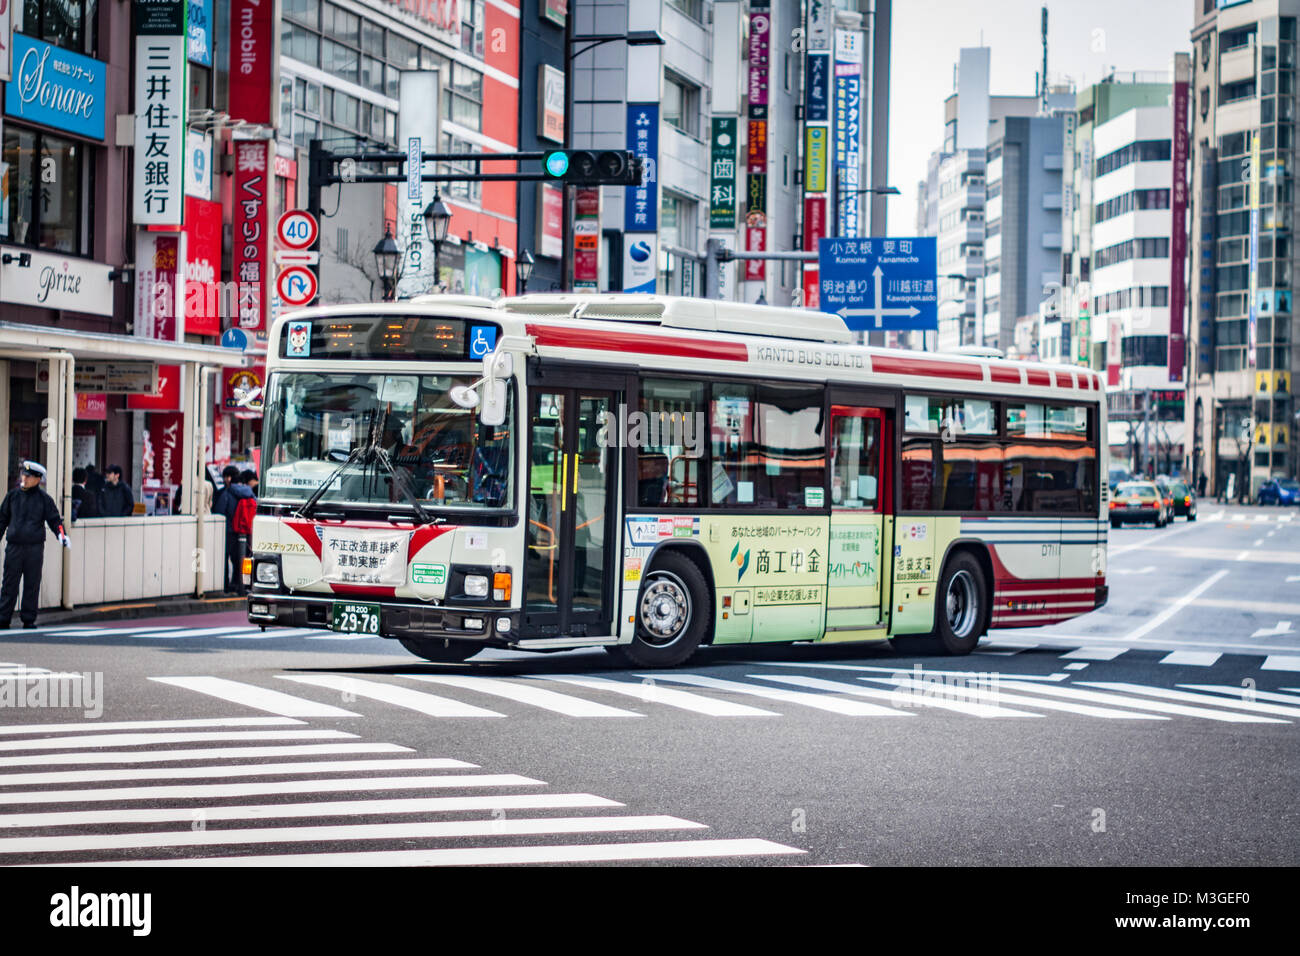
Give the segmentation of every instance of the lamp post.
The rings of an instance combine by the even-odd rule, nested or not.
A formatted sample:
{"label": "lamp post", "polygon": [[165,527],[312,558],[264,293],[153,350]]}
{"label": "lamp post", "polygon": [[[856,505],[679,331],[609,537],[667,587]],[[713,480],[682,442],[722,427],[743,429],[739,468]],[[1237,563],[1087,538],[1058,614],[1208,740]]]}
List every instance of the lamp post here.
{"label": "lamp post", "polygon": [[527,283],[532,274],[535,262],[534,257],[530,250],[525,249],[517,259],[515,268],[519,295],[526,293]]}
{"label": "lamp post", "polygon": [[[567,20],[565,43],[565,89],[563,146],[566,150],[572,148],[573,132],[573,61],[580,55],[606,43],[622,41],[629,46],[663,46],[666,42],[661,34],[654,30],[631,31],[621,34],[576,34],[572,32],[574,16],[570,15]],[[561,286],[566,289],[572,287],[573,255],[573,188],[566,184],[562,186],[563,192],[563,241]],[[574,51],[574,45],[580,43],[588,44]]]}
{"label": "lamp post", "polygon": [[402,252],[392,235],[391,228],[386,226],[384,237],[376,243],[372,251],[375,258],[377,271],[383,286],[383,301],[394,301],[399,264]]}
{"label": "lamp post", "polygon": [[425,208],[423,216],[426,235],[433,244],[434,248],[433,273],[434,283],[434,290],[438,289],[440,284],[439,269],[439,258],[441,245],[447,238],[452,214],[445,204],[441,201],[440,194],[436,192],[433,201]]}
{"label": "lamp post", "polygon": [[843,183],[844,167],[836,167],[836,193],[833,211],[832,234],[838,237],[840,230],[840,204],[843,197],[850,195],[874,194],[887,196],[900,194],[900,190],[892,186],[875,186],[849,190],[844,188]]}

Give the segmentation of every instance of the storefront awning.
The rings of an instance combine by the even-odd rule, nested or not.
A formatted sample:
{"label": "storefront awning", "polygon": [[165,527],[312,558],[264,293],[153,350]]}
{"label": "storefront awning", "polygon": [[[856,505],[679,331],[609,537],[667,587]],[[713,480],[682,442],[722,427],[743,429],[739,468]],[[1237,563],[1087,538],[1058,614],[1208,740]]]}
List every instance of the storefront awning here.
{"label": "storefront awning", "polygon": [[0,356],[8,358],[23,358],[22,352],[66,351],[76,359],[102,359],[116,358],[175,365],[189,363],[222,367],[245,367],[250,363],[244,354],[237,350],[214,346],[158,340],[139,337],[89,332],[0,321]]}

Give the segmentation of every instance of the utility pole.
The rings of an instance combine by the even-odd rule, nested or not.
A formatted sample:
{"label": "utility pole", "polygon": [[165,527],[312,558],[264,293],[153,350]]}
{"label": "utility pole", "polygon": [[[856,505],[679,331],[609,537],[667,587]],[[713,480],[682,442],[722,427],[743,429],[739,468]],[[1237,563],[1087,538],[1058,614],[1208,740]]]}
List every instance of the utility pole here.
{"label": "utility pole", "polygon": [[703,262],[704,275],[703,279],[704,297],[710,299],[720,298],[720,273],[722,263],[737,260],[793,261],[812,262],[818,261],[819,253],[814,251],[771,252],[765,251],[741,251],[728,249],[719,238],[708,238],[706,245],[706,250]]}
{"label": "utility pole", "polygon": [[1148,464],[1150,460],[1150,432],[1152,417],[1152,409],[1153,405],[1152,390],[1149,388],[1144,391],[1143,432],[1142,473],[1146,477]]}

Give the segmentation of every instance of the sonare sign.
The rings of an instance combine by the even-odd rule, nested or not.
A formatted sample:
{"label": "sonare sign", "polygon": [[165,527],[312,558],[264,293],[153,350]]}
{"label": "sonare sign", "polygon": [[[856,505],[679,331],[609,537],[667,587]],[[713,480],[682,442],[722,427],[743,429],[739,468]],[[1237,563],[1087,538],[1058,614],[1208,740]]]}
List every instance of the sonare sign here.
{"label": "sonare sign", "polygon": [[15,33],[13,37],[13,81],[6,85],[5,110],[7,114],[86,137],[100,140],[104,139],[105,117],[104,107],[106,67],[103,62]]}

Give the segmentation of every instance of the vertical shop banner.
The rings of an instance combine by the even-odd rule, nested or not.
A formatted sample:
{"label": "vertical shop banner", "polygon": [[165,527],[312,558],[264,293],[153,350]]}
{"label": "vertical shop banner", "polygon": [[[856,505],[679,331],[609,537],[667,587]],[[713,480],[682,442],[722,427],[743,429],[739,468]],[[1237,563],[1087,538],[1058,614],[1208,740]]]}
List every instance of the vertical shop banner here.
{"label": "vertical shop banner", "polygon": [[736,197],[737,117],[713,117],[712,122],[709,221],[710,228],[735,229],[737,206]]}
{"label": "vertical shop banner", "polygon": [[[1189,83],[1184,79],[1174,83],[1171,203],[1172,220],[1170,237],[1170,287],[1169,302],[1170,332],[1168,342],[1168,382],[1175,383],[1183,381],[1186,347],[1185,331],[1187,230],[1186,219],[1189,148],[1188,105],[1190,94]],[[1252,189],[1257,189],[1252,178]]]}
{"label": "vertical shop banner", "polygon": [[539,13],[541,18],[550,22],[561,28],[567,26],[568,0],[542,0]]}
{"label": "vertical shop banner", "polygon": [[538,118],[537,137],[563,144],[566,94],[565,89],[565,74],[561,70],[546,64],[538,64]]}
{"label": "vertical shop banner", "polygon": [[624,232],[658,232],[658,199],[657,176],[659,105],[655,103],[627,103],[627,149],[642,157],[644,172],[641,185],[625,189]]}
{"label": "vertical shop banner", "polygon": [[1253,368],[1257,363],[1258,273],[1258,252],[1260,201],[1260,179],[1261,173],[1259,132],[1251,135],[1249,195],[1249,241],[1247,366]]}
{"label": "vertical shop banner", "polygon": [[834,0],[807,0],[807,48],[810,52],[829,51],[832,47],[834,16]]}
{"label": "vertical shop banner", "polygon": [[657,235],[652,233],[626,235],[624,242],[623,280],[623,292],[641,292],[653,294],[657,291]]}
{"label": "vertical shop banner", "polygon": [[748,123],[747,170],[754,172],[766,172],[768,152],[767,143],[767,120],[750,119]]}
{"label": "vertical shop banner", "polygon": [[398,139],[408,152],[405,167],[407,178],[406,187],[399,195],[395,240],[403,253],[402,270],[396,285],[396,298],[403,299],[434,291],[439,278],[433,275],[433,248],[426,235],[423,214],[427,200],[421,176],[435,173],[436,164],[422,160],[423,151],[435,152],[439,141],[439,71],[402,71],[399,81]]}
{"label": "vertical shop banner", "polygon": [[183,315],[183,270],[184,245],[182,234],[142,231],[136,233],[135,305],[134,330],[136,336],[169,341],[181,340],[185,331],[179,317]]}
{"label": "vertical shop banner", "polygon": [[188,7],[186,32],[187,38],[187,54],[189,61],[207,67],[212,67],[213,35],[213,0],[187,0]]}
{"label": "vertical shop banner", "polygon": [[[747,177],[747,205],[745,234],[747,251],[766,251],[767,212],[766,208],[767,188],[767,174],[750,172]],[[745,281],[760,281],[766,278],[765,260],[745,260]]]}
{"label": "vertical shop banner", "polygon": [[1107,385],[1113,387],[1119,386],[1122,367],[1122,346],[1123,326],[1122,319],[1116,317],[1110,319],[1108,325],[1108,337],[1106,345],[1107,359]]}
{"label": "vertical shop banner", "polygon": [[220,335],[223,306],[221,299],[222,229],[222,208],[220,203],[193,197],[185,197],[185,275],[184,328],[186,333],[216,336]]}
{"label": "vertical shop banner", "polygon": [[537,183],[537,190],[537,234],[535,238],[535,244],[539,254],[547,257],[560,258],[563,254],[563,206],[564,202],[563,187],[547,183]]}
{"label": "vertical shop banner", "polygon": [[768,2],[751,0],[750,9],[748,55],[748,87],[749,117],[756,119],[765,119],[768,114],[768,96],[771,31],[771,16]]}
{"label": "vertical shop banner", "polygon": [[827,175],[829,155],[828,128],[824,126],[807,126],[805,130],[805,187],[807,192],[820,193],[827,191]]}
{"label": "vertical shop banner", "polygon": [[153,478],[165,487],[182,484],[184,416],[181,412],[161,413],[156,412],[148,415],[146,427],[148,434],[147,446],[152,450],[152,470],[144,475],[145,478]]}
{"label": "vertical shop banner", "polygon": [[838,205],[838,235],[855,238],[859,233],[858,198],[855,190],[859,188],[861,157],[861,91],[863,52],[863,35],[860,31],[836,31],[835,48],[835,97],[834,120],[835,136],[834,169],[835,199]]}
{"label": "vertical shop banner", "polygon": [[182,221],[185,172],[186,80],[187,51],[186,20],[188,0],[136,0],[133,4],[136,73],[134,94],[135,128],[133,159],[133,219],[136,224],[179,226]]}
{"label": "vertical shop banner", "polygon": [[822,195],[804,197],[804,206],[803,251],[819,252],[819,241],[827,235],[826,224],[827,197]]}
{"label": "vertical shop banner", "polygon": [[0,82],[7,82],[11,79],[12,67],[12,3],[17,0],[0,0]]}
{"label": "vertical shop banner", "polygon": [[230,0],[229,81],[229,114],[234,119],[240,119],[255,125],[275,126],[278,114],[279,81],[276,54],[276,3],[272,0]]}
{"label": "vertical shop banner", "polygon": [[807,72],[806,76],[805,105],[806,120],[810,123],[825,123],[829,121],[830,109],[830,82],[831,66],[829,53],[810,53],[806,57]]}
{"label": "vertical shop banner", "polygon": [[238,327],[255,331],[265,330],[269,313],[268,302],[271,279],[269,272],[270,226],[269,207],[272,184],[270,154],[274,144],[264,140],[237,140],[234,144],[235,167],[233,181],[233,249],[232,270],[238,293]]}
{"label": "vertical shop banner", "polygon": [[601,190],[598,186],[575,189],[575,210],[573,235],[574,291],[589,292],[598,290],[599,272]]}

